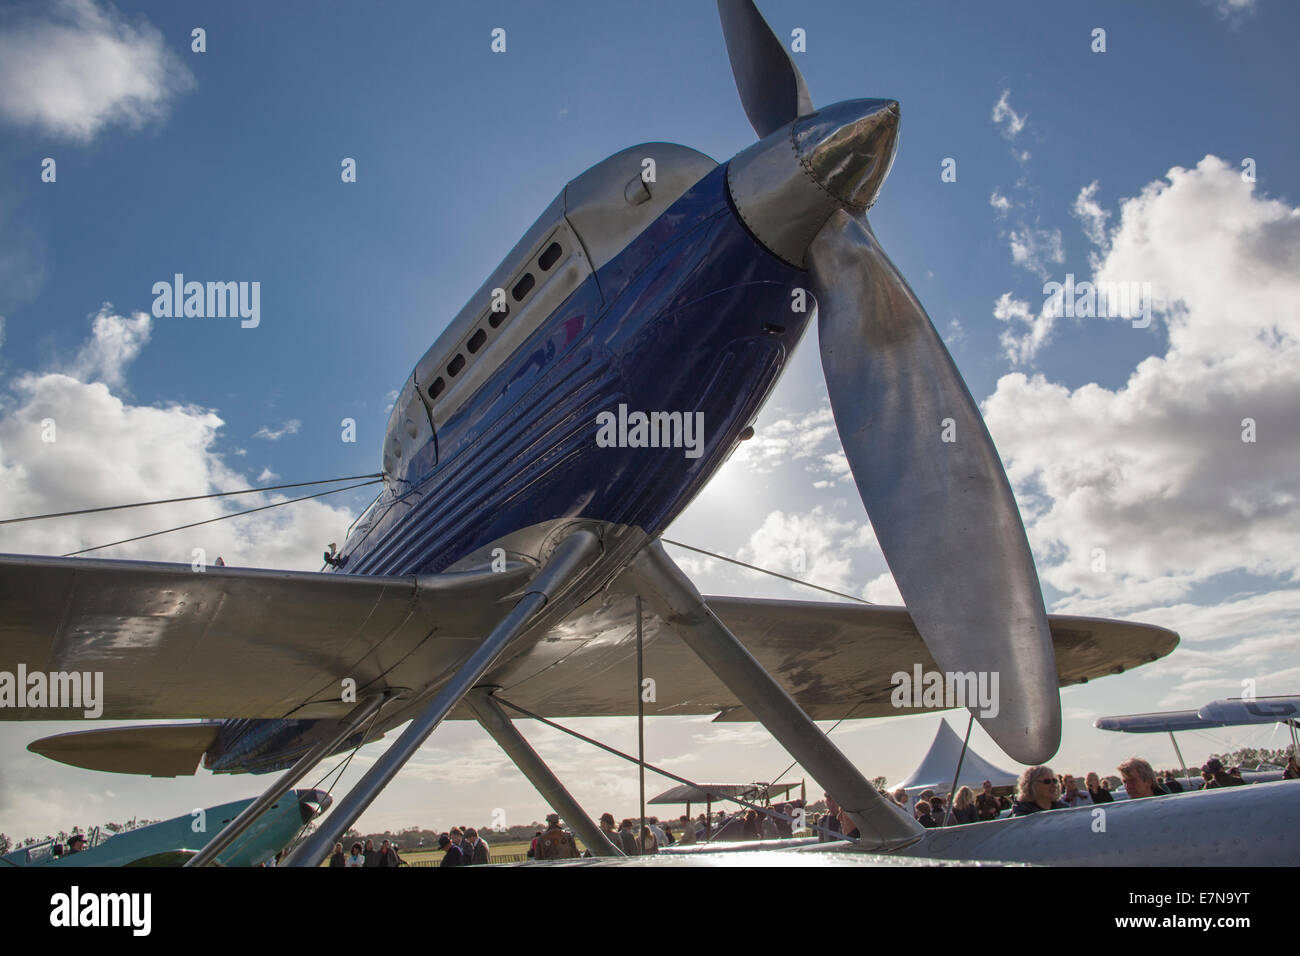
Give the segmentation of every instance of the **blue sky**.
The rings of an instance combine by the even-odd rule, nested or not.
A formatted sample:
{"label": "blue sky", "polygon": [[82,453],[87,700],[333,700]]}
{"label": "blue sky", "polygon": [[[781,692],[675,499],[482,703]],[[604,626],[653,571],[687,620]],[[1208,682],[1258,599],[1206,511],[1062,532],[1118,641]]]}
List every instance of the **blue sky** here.
{"label": "blue sky", "polygon": [[[754,141],[735,91],[713,3],[381,3],[343,17],[312,3],[117,4],[78,0],[54,6],[8,5],[0,25],[0,477],[6,513],[29,513],[252,484],[270,473],[288,481],[376,471],[390,397],[450,318],[567,181],[611,152],[642,141],[679,141],[723,161]],[[1011,468],[1052,609],[1151,620],[1184,630],[1184,647],[1168,663],[1066,695],[1065,764],[1113,760],[1129,747],[1089,728],[1098,714],[1196,704],[1240,692],[1240,679],[1259,677],[1261,693],[1294,693],[1297,619],[1294,461],[1294,264],[1299,143],[1289,98],[1300,77],[1293,53],[1300,8],[1280,0],[1132,4],[768,2],[760,6],[780,38],[806,30],[807,52],[795,55],[816,106],[869,95],[898,98],[903,116],[899,154],[871,221],[945,337]],[[887,572],[828,430],[815,341],[806,341],[760,423],[759,433],[669,534],[787,572],[792,547],[808,552],[811,579],[887,601]],[[449,754],[487,769],[459,785],[418,772],[369,811],[374,824],[473,822],[474,807],[506,805],[524,817],[543,808],[521,779],[493,790],[499,764],[475,729],[442,728],[421,757],[433,768]],[[179,535],[106,554],[186,561],[196,543],[254,565],[310,567],[369,497],[361,491],[277,523],[242,521],[202,539]],[[151,814],[253,792],[252,780],[144,782],[58,769],[22,752],[30,728],[2,728],[0,782],[35,771]],[[1182,305],[1141,331],[1122,320],[1042,320],[1042,283],[1071,273],[1160,281]],[[231,319],[131,319],[152,306],[152,285],[179,272],[192,279],[261,282],[261,325],[247,330]],[[664,723],[655,732],[661,748],[723,777],[770,776],[783,759],[775,745],[746,737],[762,767],[738,757],[736,732]],[[73,417],[102,405],[103,440],[65,451],[59,474],[82,480],[44,480],[22,451],[38,405],[59,400]],[[938,718],[915,718],[849,730],[849,752],[872,772],[900,778],[918,761]],[[186,520],[201,512],[172,510],[132,520],[9,534],[0,549],[52,553]],[[707,591],[768,594],[772,587],[709,561],[684,561]],[[1254,460],[1207,450],[1252,409],[1262,428]],[[50,812],[9,786],[10,832],[48,828]],[[630,809],[627,772],[612,765],[589,796]],[[1102,545],[1117,559],[1106,581],[1080,578],[1078,559]],[[81,54],[77,41],[97,35],[133,53],[124,63]],[[342,158],[357,159],[357,183],[340,182]],[[342,418],[356,418],[357,443],[340,441]],[[207,52],[190,51],[191,28],[205,28]],[[40,181],[43,158],[57,160],[57,182]],[[494,27],[506,29],[506,53],[489,50]],[[943,159],[956,159],[956,182],[940,181]],[[56,812],[94,817],[84,799]],[[1255,160],[1256,182],[1237,176],[1244,158]],[[1106,52],[1091,52],[1095,27],[1106,30]],[[1269,332],[1270,352],[1248,351]]]}

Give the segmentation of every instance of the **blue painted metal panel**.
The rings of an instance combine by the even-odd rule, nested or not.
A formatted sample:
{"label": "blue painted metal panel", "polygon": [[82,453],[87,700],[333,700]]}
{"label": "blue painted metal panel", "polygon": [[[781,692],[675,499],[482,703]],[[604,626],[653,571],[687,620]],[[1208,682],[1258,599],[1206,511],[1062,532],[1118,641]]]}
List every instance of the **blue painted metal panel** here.
{"label": "blue painted metal panel", "polygon": [[[445,424],[436,437],[439,458],[427,475],[398,491],[396,500],[381,499],[344,545],[348,573],[397,575],[441,572],[467,554],[520,529],[556,518],[590,518],[659,533],[681,512],[732,450],[742,429],[753,420],[805,328],[809,314],[793,312],[791,290],[806,283],[806,274],[774,258],[751,237],[730,204],[722,165],[689,190],[630,245],[571,295]],[[602,448],[596,442],[598,412],[615,411],[620,404],[637,411],[703,412],[705,445],[699,458],[653,448]],[[209,758],[214,769],[263,772],[285,766],[306,747],[307,721],[228,721]]]}

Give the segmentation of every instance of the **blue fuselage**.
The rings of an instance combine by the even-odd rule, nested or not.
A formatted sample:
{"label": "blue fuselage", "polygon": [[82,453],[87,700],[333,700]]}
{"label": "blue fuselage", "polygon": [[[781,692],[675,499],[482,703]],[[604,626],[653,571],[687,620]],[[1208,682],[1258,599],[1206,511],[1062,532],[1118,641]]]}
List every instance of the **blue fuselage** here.
{"label": "blue fuselage", "polygon": [[[672,522],[734,449],[744,428],[752,423],[807,324],[811,311],[796,311],[793,290],[807,283],[807,275],[771,255],[746,231],[728,197],[725,163],[704,177],[614,258],[593,274],[506,359],[411,461],[407,482],[393,482],[345,544],[346,573],[378,575],[438,574],[469,554],[517,531],[556,519],[585,518],[659,534]],[[597,416],[622,406],[631,411],[703,414],[703,443],[695,458],[684,448],[600,446],[597,441]],[[301,748],[305,721],[230,720],[216,748],[251,769],[272,770]]]}

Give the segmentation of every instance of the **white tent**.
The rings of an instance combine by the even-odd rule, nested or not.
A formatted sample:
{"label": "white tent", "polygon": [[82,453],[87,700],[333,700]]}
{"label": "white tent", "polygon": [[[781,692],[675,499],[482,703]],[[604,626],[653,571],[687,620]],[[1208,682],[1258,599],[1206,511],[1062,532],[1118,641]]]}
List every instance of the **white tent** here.
{"label": "white tent", "polygon": [[[902,786],[908,793],[910,801],[914,801],[920,792],[929,789],[946,795],[951,789],[962,747],[962,739],[945,720],[941,720],[937,733],[925,757],[913,773],[900,783],[889,785],[890,793]],[[984,780],[990,780],[994,787],[1015,786],[1019,778],[1019,773],[1007,771],[995,766],[971,749],[967,749],[963,759],[957,786],[968,786],[978,794]]]}

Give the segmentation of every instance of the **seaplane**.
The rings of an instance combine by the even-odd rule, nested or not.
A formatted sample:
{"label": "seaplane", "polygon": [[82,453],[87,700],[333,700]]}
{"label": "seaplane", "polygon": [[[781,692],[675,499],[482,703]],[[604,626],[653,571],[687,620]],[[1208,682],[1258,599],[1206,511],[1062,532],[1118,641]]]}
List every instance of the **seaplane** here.
{"label": "seaplane", "polygon": [[[1151,663],[1177,646],[1176,633],[1145,624],[1047,614],[1017,503],[981,414],[933,324],[867,221],[895,158],[902,112],[894,99],[857,99],[815,109],[801,74],[751,0],[719,0],[718,8],[737,90],[758,140],[723,163],[679,144],[648,142],[615,153],[568,182],[422,357],[400,388],[382,446],[383,489],[321,573],[22,555],[0,556],[0,667],[52,673],[103,672],[102,720],[168,719],[174,723],[85,729],[38,740],[29,749],[78,767],[137,774],[280,773],[274,783],[185,865],[205,866],[323,759],[407,726],[286,862],[315,867],[443,720],[478,720],[600,862],[621,856],[519,731],[517,718],[690,715],[759,722],[845,810],[858,836],[832,845],[872,862],[906,859],[1093,861],[1122,845],[1121,858],[1173,863],[1209,858],[1176,798],[1114,807],[1108,839],[1076,810],[929,832],[878,792],[814,721],[892,715],[890,674],[913,669],[1000,675],[998,707],[974,715],[1007,756],[1040,765],[1060,747],[1060,688]],[[665,549],[662,534],[741,444],[814,316],[829,401],[855,483],[906,607],[703,596]],[[1296,859],[1296,833],[1271,806],[1269,830],[1284,837],[1270,852]],[[53,710],[8,707],[4,719],[53,719]],[[639,667],[657,683],[653,702],[635,694]],[[1246,826],[1247,815],[1223,813],[1225,828]]]}

